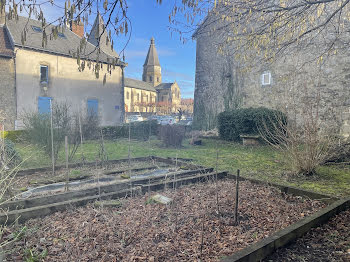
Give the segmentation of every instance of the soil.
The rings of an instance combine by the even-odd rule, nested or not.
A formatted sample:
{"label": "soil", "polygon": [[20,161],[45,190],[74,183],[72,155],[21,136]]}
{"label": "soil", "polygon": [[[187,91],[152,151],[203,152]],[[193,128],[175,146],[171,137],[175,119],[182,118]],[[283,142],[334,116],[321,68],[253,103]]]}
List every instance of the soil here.
{"label": "soil", "polygon": [[313,229],[290,245],[284,248],[279,249],[272,255],[264,260],[265,262],[280,261],[306,262],[307,261],[330,262],[338,262],[342,261],[346,262],[350,262],[350,210],[346,210],[330,220],[328,223]]}
{"label": "soil", "polygon": [[[20,189],[24,191],[29,187],[37,187],[37,186],[66,181],[66,176],[67,172],[66,169],[61,169],[56,171],[54,178],[52,175],[52,171],[40,172],[36,172],[30,175],[20,176],[16,177],[14,182],[11,187],[15,188]],[[78,167],[70,169],[70,181],[76,180],[87,179],[96,176],[99,171],[101,175],[102,174],[107,171],[112,170],[128,170],[128,163],[120,163],[116,164],[111,164],[102,168],[99,165],[97,168],[94,166],[86,166]],[[131,162],[131,168],[142,168],[154,166],[159,167],[163,167],[167,165],[161,163],[156,163],[149,161],[144,161],[142,162],[138,161],[136,162]]]}
{"label": "soil", "polygon": [[[136,196],[132,198],[121,199],[121,205],[115,208],[90,206],[72,209],[39,219],[30,220],[25,224],[26,232],[8,250],[7,261],[25,261],[29,258],[37,258],[29,261],[149,261],[215,261],[266,237],[279,230],[324,207],[321,202],[283,194],[277,189],[261,185],[252,184],[246,181],[240,183],[239,216],[239,224],[234,226],[235,181],[229,180],[223,180],[216,183],[211,182],[183,187],[173,190],[169,190],[159,193],[172,199],[172,204],[166,205],[158,204],[149,200],[150,195]],[[10,239],[13,234],[20,231],[21,227],[9,227],[4,235],[4,239]],[[219,206],[216,200],[217,188],[218,194]]]}

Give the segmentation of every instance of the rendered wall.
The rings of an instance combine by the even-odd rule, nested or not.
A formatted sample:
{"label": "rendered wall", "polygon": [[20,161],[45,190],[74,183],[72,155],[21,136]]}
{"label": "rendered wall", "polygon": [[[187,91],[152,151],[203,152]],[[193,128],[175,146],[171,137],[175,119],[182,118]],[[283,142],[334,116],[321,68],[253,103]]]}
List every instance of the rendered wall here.
{"label": "rendered wall", "polygon": [[[52,97],[56,101],[68,102],[71,107],[72,111],[80,111],[85,114],[87,110],[87,99],[98,99],[98,108],[101,124],[103,126],[119,124],[123,117],[123,105],[122,100],[123,96],[122,83],[122,71],[120,67],[117,67],[113,70],[111,76],[107,71],[107,66],[103,64],[103,68],[100,71],[99,79],[96,79],[94,72],[86,66],[84,72],[79,72],[76,59],[23,49],[17,49],[16,62],[16,72],[17,100],[18,120],[23,112],[28,111],[37,111],[38,105],[38,96]],[[46,89],[45,85],[40,84],[40,65],[49,65],[49,82]],[[103,86],[103,78],[106,73],[106,82]]]}

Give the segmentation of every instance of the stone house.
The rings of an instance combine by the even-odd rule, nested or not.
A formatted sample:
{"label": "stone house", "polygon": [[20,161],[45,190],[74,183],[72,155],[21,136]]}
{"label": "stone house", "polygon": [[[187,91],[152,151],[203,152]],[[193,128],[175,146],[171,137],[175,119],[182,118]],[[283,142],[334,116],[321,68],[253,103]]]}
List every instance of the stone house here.
{"label": "stone house", "polygon": [[[4,25],[4,18],[0,22],[0,75],[1,79],[0,90],[0,111],[5,119],[4,126],[5,130],[13,129],[16,116],[16,105],[15,72],[15,60],[14,55],[15,55],[10,42],[7,31]],[[3,127],[0,127],[1,131]]]}
{"label": "stone house", "polygon": [[180,108],[181,100],[181,91],[176,81],[169,83],[162,83],[161,67],[159,61],[158,54],[155,45],[154,38],[151,38],[150,46],[143,67],[143,72],[142,81],[130,78],[126,78],[125,83],[125,91],[124,95],[126,112],[155,112],[163,114],[176,113],[178,108]]}
{"label": "stone house", "polygon": [[[2,24],[0,32],[0,57],[1,82],[7,84],[0,87],[1,98],[0,109],[7,113],[6,129],[10,130],[22,127],[21,117],[23,113],[31,111],[38,112],[48,112],[50,108],[50,101],[66,102],[70,105],[71,111],[85,113],[92,110],[99,115],[101,125],[114,125],[124,121],[123,71],[126,64],[120,61],[112,46],[107,40],[107,34],[103,30],[103,19],[98,13],[84,49],[80,54],[80,62],[85,61],[85,70],[81,70],[77,63],[77,58],[73,58],[80,46],[84,31],[83,25],[78,23],[72,25],[59,32],[56,39],[52,36],[43,47],[43,30],[41,22],[23,17],[5,21],[5,13],[3,10],[1,17]],[[99,71],[98,79],[93,68],[97,59],[102,65]],[[22,35],[24,28],[26,32],[26,40],[22,44]],[[114,61],[115,67],[108,71],[108,64]],[[45,32],[52,32],[52,26],[47,26]],[[100,37],[96,32],[104,32]],[[100,48],[95,47],[101,42]]]}
{"label": "stone house", "polygon": [[[305,111],[312,109],[314,114],[317,112],[321,126],[327,128],[333,127],[334,134],[340,134],[348,138],[350,130],[350,54],[347,46],[341,44],[349,42],[344,39],[336,39],[335,45],[339,47],[338,53],[327,57],[320,63],[313,58],[317,57],[317,52],[324,43],[316,43],[310,44],[278,59],[272,63],[258,63],[248,71],[242,70],[242,62],[235,60],[234,56],[226,55],[217,52],[217,44],[227,37],[225,30],[219,32],[210,29],[218,26],[207,18],[197,30],[193,36],[196,41],[196,66],[194,104],[194,126],[199,129],[211,129],[216,127],[216,116],[223,111],[243,107],[265,107],[277,109],[287,113],[290,118],[300,122],[305,115]],[[259,60],[258,54],[254,54],[258,62]],[[349,38],[349,35],[344,35],[344,38]],[[230,46],[226,48],[235,50]],[[210,31],[214,33],[203,33]]]}
{"label": "stone house", "polygon": [[132,112],[130,113],[141,112],[147,112],[151,113],[156,111],[157,92],[151,83],[146,82],[139,80],[129,78],[125,78],[124,86],[124,90],[125,112],[127,113]]}

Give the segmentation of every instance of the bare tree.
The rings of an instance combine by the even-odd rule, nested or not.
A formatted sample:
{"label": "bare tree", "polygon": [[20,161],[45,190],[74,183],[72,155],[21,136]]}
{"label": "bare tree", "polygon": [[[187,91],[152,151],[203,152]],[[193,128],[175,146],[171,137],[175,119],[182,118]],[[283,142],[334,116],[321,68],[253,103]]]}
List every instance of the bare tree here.
{"label": "bare tree", "polygon": [[[71,55],[76,58],[79,70],[82,71],[87,67],[92,68],[98,79],[100,69],[106,61],[101,61],[99,57],[102,45],[108,45],[112,50],[114,45],[114,36],[123,35],[127,36],[126,42],[118,54],[114,58],[108,59],[107,63],[108,71],[111,72],[119,61],[126,47],[130,40],[132,29],[131,21],[128,15],[128,0],[106,0],[102,1],[94,0],[66,0],[63,2],[53,0],[49,1],[37,0],[2,0],[0,3],[0,11],[6,8],[8,12],[6,16],[8,20],[18,20],[20,15],[27,17],[29,23],[29,19],[38,19],[42,24],[42,47],[45,47],[50,40],[55,39],[63,32],[66,25],[79,24],[85,24],[84,28],[91,28],[91,15],[94,20],[96,15],[101,16],[105,23],[102,28],[99,28],[96,33],[97,42],[96,49],[86,48],[88,37],[87,33],[81,38],[80,47],[76,50],[71,50]],[[27,36],[30,32],[30,25],[27,23],[24,28],[21,28],[21,39],[23,46],[26,42]],[[49,21],[44,10],[49,6],[56,9],[57,16]],[[92,54],[97,55],[97,59],[92,59]],[[163,1],[160,0],[154,0],[159,4]],[[107,77],[104,76],[104,83]],[[123,55],[122,59],[125,60]]]}
{"label": "bare tree", "polygon": [[[222,34],[222,39],[216,43],[219,52],[227,52],[225,46],[235,47],[234,51],[230,47],[229,51],[233,52],[237,61],[251,62],[259,56],[266,61],[270,62],[283,55],[312,44],[318,44],[318,53],[316,58],[321,61],[325,55],[335,54],[341,48],[346,47],[349,42],[348,31],[350,9],[349,0],[314,0],[310,1],[296,0],[263,1],[259,0],[246,1],[226,0],[185,0],[175,4],[169,19],[171,23],[171,29],[180,34],[180,40],[185,41],[193,34],[197,36],[203,34]],[[256,55],[251,56],[252,52]]]}
{"label": "bare tree", "polygon": [[326,128],[321,126],[319,111],[319,95],[313,103],[309,101],[304,104],[297,121],[291,118],[287,121],[280,115],[276,114],[274,121],[263,121],[260,133],[262,137],[266,142],[282,152],[290,164],[293,171],[298,174],[311,175],[316,174],[316,168],[322,164],[329,153],[329,150],[336,140],[336,137],[329,134],[337,134],[331,131]]}

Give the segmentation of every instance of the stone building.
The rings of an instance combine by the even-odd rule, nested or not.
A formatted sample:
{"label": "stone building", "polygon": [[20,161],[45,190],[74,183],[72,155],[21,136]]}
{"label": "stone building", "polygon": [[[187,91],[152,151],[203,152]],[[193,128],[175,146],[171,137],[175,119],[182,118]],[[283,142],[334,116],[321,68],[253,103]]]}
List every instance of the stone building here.
{"label": "stone building", "polygon": [[[2,55],[0,61],[1,78],[1,82],[7,84],[0,87],[1,97],[0,110],[7,111],[8,119],[6,129],[20,128],[22,113],[30,111],[46,112],[50,110],[50,101],[67,102],[70,106],[72,112],[85,112],[93,110],[99,116],[101,125],[113,125],[123,122],[124,118],[123,75],[123,70],[126,64],[120,61],[107,38],[106,32],[99,36],[95,32],[105,32],[97,29],[104,27],[102,18],[98,13],[85,47],[85,52],[80,52],[80,61],[85,63],[85,70],[81,70],[77,63],[77,58],[73,57],[80,45],[84,30],[82,24],[72,24],[70,28],[64,28],[58,34],[57,38],[48,39],[47,45],[42,46],[43,30],[41,22],[23,17],[19,17],[18,22],[16,19],[4,21],[0,31],[0,51]],[[97,58],[102,64],[97,79],[94,68]],[[22,32],[26,28],[26,40],[22,45]],[[115,67],[108,71],[108,65],[111,61],[115,61]],[[46,32],[52,32],[52,26],[46,26]],[[100,41],[100,47],[96,48]]]}
{"label": "stone building", "polygon": [[151,112],[151,113],[156,111],[157,92],[151,83],[146,82],[129,78],[125,78],[124,87],[124,91],[125,111],[126,113],[133,112]]}
{"label": "stone building", "polygon": [[[1,79],[0,90],[0,111],[5,119],[4,126],[5,130],[11,130],[14,128],[14,124],[16,117],[16,105],[15,72],[15,56],[9,37],[8,33],[5,27],[5,17],[1,15],[0,20],[0,75]],[[0,130],[3,130],[1,125]]]}
{"label": "stone building", "polygon": [[[193,36],[196,40],[196,68],[194,102],[194,126],[199,129],[213,129],[216,125],[216,116],[223,111],[243,107],[265,107],[277,109],[286,112],[290,118],[297,121],[302,120],[305,111],[311,109],[319,114],[319,119],[323,127],[333,127],[336,133],[348,137],[350,133],[350,55],[348,47],[343,48],[342,43],[350,42],[339,38],[335,43],[339,48],[339,52],[324,59],[321,63],[314,61],[318,51],[324,43],[314,43],[280,58],[273,63],[259,63],[247,71],[242,70],[241,61],[236,61],[233,56],[220,54],[217,50],[217,43],[222,41],[227,36],[225,32],[203,33],[202,29],[206,27],[205,32],[211,31],[209,27],[216,27],[215,23],[205,23],[210,19],[206,19]],[[257,62],[259,57],[255,53]],[[226,47],[231,49],[235,47]]]}
{"label": "stone building", "polygon": [[159,61],[157,50],[156,50],[154,38],[152,37],[147,55],[143,67],[142,81],[134,79],[126,78],[125,85],[125,91],[124,95],[126,112],[155,112],[165,114],[176,113],[178,108],[180,108],[181,100],[181,91],[176,81],[169,83],[162,83],[161,67]]}

